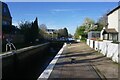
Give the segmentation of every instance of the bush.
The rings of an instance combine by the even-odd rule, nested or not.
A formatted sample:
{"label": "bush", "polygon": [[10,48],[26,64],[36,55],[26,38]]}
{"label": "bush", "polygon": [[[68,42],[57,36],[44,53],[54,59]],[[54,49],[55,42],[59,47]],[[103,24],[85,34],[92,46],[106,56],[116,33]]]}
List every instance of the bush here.
{"label": "bush", "polygon": [[114,41],[111,43],[119,44],[120,42],[116,41]]}

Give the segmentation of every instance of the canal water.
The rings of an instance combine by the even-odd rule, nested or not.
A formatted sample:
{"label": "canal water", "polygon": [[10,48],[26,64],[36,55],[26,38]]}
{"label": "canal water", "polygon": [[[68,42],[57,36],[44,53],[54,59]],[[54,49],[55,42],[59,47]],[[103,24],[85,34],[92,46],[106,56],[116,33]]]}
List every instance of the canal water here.
{"label": "canal water", "polygon": [[[44,55],[39,55],[30,57],[29,60],[25,61],[25,63],[20,64],[16,62],[13,64],[13,69],[11,70],[4,70],[4,67],[3,70],[2,76],[3,74],[2,79],[3,80],[37,80],[37,79],[40,75],[46,68],[58,52],[61,48],[63,45],[63,43],[50,43],[49,47],[43,51],[38,53],[42,53]],[[17,61],[16,58],[15,60]]]}

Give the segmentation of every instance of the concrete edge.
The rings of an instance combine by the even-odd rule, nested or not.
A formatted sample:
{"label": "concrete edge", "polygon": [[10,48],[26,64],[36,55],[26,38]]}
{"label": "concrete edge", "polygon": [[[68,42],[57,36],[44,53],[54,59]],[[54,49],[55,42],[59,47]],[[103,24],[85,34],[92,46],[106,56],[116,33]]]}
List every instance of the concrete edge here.
{"label": "concrete edge", "polygon": [[19,49],[15,51],[15,50],[9,52],[3,53],[5,54],[0,54],[0,56],[1,58],[6,57],[13,55],[13,52],[17,52],[18,54],[25,51],[35,48],[42,46],[49,43],[49,42],[41,44],[40,45],[32,46],[31,46]]}
{"label": "concrete edge", "polygon": [[45,79],[46,80],[48,79],[51,73],[52,72],[55,65],[57,61],[61,55],[64,49],[67,45],[65,42],[63,46],[54,58],[47,67],[38,78],[37,80]]}

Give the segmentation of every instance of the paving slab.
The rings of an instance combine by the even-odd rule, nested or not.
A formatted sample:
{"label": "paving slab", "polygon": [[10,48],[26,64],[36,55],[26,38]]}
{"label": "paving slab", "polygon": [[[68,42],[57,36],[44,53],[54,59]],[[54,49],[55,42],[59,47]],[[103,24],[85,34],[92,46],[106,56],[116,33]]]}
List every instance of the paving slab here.
{"label": "paving slab", "polygon": [[97,80],[106,79],[104,80],[109,79],[118,79],[118,64],[115,63],[110,59],[104,56],[100,53],[99,53],[96,51],[92,49],[87,45],[84,43],[75,43],[71,45],[67,44],[67,47],[66,47],[61,55],[58,60],[54,67],[52,72],[50,76],[49,75],[49,80],[51,79],[55,79],[57,78],[62,79],[64,78],[75,79],[73,78],[78,79],[90,79],[88,80],[93,79]]}

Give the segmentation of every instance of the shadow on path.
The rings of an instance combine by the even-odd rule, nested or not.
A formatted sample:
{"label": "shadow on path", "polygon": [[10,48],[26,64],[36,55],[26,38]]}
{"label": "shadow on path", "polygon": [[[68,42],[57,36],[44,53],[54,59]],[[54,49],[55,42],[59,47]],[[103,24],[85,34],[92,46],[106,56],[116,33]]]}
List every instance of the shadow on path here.
{"label": "shadow on path", "polygon": [[75,63],[76,64],[85,63],[92,62],[96,62],[104,60],[104,58],[103,60],[104,56],[101,56],[99,57],[88,59],[76,60],[73,62],[70,61],[72,60],[64,62],[56,63],[56,65],[63,65]]}

